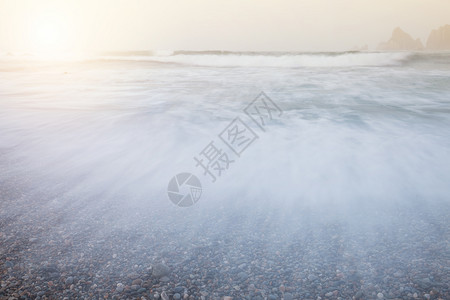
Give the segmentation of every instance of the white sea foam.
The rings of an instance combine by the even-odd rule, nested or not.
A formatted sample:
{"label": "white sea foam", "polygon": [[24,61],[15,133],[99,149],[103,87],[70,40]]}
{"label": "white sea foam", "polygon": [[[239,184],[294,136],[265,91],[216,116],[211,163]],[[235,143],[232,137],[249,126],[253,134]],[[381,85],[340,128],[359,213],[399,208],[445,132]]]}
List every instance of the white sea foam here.
{"label": "white sea foam", "polygon": [[[161,61],[184,62],[178,65],[168,64],[149,65],[117,60],[113,64],[90,61],[81,64],[63,63],[38,67],[25,65],[0,74],[0,160],[3,177],[25,178],[37,190],[65,189],[64,197],[59,197],[56,202],[76,204],[72,199],[89,199],[102,193],[101,201],[118,201],[125,206],[171,206],[166,194],[167,183],[171,177],[179,172],[192,172],[200,178],[205,189],[198,205],[223,205],[234,202],[285,207],[299,204],[406,203],[417,199],[425,201],[448,201],[450,176],[450,131],[449,72],[438,65],[424,70],[420,68],[379,66],[393,63],[411,55],[406,53],[358,53],[329,56],[307,55],[268,57],[257,55],[174,55],[158,57]],[[225,149],[217,135],[237,116],[252,124],[242,111],[262,89],[284,110],[281,119],[268,125],[266,132],[252,126],[259,137],[230,167],[214,184],[196,165],[194,159],[212,140]],[[194,67],[184,63],[215,66],[256,66],[260,68],[234,68]],[[377,67],[351,68],[326,68],[326,64],[334,66],[372,65]],[[283,68],[300,65],[304,68]]]}

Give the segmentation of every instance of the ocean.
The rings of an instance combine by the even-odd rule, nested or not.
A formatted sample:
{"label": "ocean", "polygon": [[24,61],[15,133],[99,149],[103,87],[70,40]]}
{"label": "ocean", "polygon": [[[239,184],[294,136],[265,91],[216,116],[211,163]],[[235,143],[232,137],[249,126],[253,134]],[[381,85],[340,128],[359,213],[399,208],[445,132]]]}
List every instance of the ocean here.
{"label": "ocean", "polygon": [[[80,297],[119,297],[156,299],[164,293],[172,300],[175,294],[192,299],[217,299],[228,296],[238,299],[352,299],[407,299],[416,297],[450,298],[449,239],[450,183],[450,53],[416,52],[263,53],[212,51],[113,52],[91,57],[50,61],[23,55],[0,55],[0,246],[0,276],[21,278],[21,285],[41,280],[40,288],[29,287],[30,295]],[[162,277],[154,274],[157,263],[171,270]],[[0,294],[8,295],[6,284]]]}

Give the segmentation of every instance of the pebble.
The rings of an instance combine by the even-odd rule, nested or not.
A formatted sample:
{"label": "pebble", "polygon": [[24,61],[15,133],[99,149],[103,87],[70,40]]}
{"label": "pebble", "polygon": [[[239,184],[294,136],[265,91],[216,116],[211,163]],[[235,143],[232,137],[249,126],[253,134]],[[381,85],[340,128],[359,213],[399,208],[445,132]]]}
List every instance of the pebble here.
{"label": "pebble", "polygon": [[116,291],[120,293],[124,290],[124,285],[122,283],[118,283],[116,287]]}
{"label": "pebble", "polygon": [[71,276],[69,277],[65,280],[65,284],[68,285],[69,285],[73,284],[74,280],[75,279]]}
{"label": "pebble", "polygon": [[162,263],[157,263],[159,264],[154,265],[152,269],[152,276],[159,278],[164,276],[169,275],[170,271],[169,267]]}
{"label": "pebble", "polygon": [[164,290],[161,294],[161,299],[164,300],[169,300],[169,298],[165,291]]}
{"label": "pebble", "polygon": [[10,261],[6,261],[5,263],[5,267],[7,268],[11,268],[15,265]]}
{"label": "pebble", "polygon": [[240,272],[238,275],[240,281],[246,281],[244,280],[248,279],[248,274],[245,272]]}
{"label": "pebble", "polygon": [[284,298],[283,296],[284,300],[293,300],[294,298],[292,294],[290,293],[284,293]]}
{"label": "pebble", "polygon": [[316,276],[311,274],[311,275],[308,276],[308,280],[313,281],[315,281],[319,278]]}
{"label": "pebble", "polygon": [[384,297],[383,292],[382,294],[381,292],[377,294],[377,298],[379,299],[383,299]]}
{"label": "pebble", "polygon": [[401,271],[396,271],[393,275],[394,277],[399,278],[404,276],[404,273]]}
{"label": "pebble", "polygon": [[181,295],[179,293],[175,293],[173,296],[173,298],[174,300],[178,300],[181,299]]}

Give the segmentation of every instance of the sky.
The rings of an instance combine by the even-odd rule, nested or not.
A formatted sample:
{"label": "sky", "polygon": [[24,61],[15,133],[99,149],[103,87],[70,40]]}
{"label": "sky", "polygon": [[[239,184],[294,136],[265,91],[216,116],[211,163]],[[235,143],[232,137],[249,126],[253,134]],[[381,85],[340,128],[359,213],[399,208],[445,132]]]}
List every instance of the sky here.
{"label": "sky", "polygon": [[25,51],[86,52],[116,50],[218,50],[245,51],[343,51],[367,44],[373,50],[379,42],[388,40],[394,28],[399,26],[415,38],[420,38],[424,44],[431,30],[450,23],[450,0],[188,0],[64,0],[0,0],[0,51]]}

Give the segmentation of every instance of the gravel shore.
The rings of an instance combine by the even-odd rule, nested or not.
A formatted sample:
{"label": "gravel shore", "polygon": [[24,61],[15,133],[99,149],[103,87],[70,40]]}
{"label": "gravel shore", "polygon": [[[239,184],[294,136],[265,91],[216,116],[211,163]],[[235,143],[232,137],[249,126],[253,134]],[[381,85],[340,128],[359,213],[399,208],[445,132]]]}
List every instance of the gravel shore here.
{"label": "gravel shore", "polygon": [[312,210],[292,211],[288,214],[283,210],[243,207],[236,208],[216,207],[183,209],[173,208],[163,211],[128,209],[111,205],[81,208],[63,206],[17,197],[21,190],[3,189],[0,219],[0,299],[267,299],[450,299],[449,209],[448,205],[402,208],[396,211],[389,209],[382,211],[367,210],[358,215],[350,213],[343,214]]}

